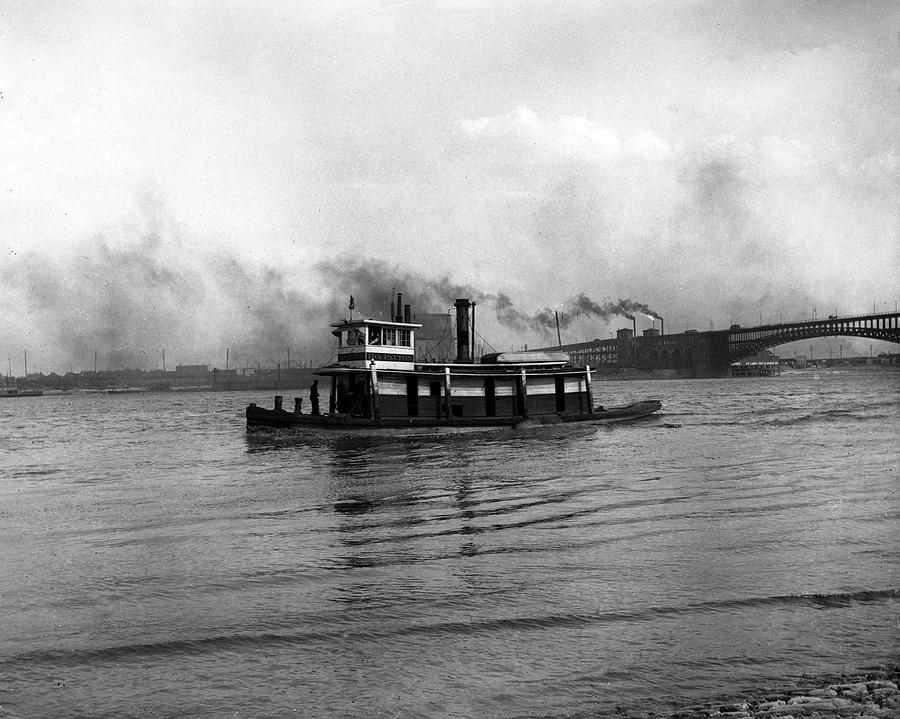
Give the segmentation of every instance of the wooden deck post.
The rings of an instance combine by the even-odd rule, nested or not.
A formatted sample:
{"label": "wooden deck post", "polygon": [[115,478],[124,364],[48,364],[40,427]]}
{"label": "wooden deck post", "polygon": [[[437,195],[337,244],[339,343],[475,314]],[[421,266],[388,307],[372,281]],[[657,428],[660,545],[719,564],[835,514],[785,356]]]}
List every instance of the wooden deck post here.
{"label": "wooden deck post", "polygon": [[588,404],[588,413],[593,415],[593,407],[592,384],[591,369],[589,365],[585,365],[585,369],[587,402]]}
{"label": "wooden deck post", "polygon": [[371,384],[370,401],[371,414],[374,419],[378,419],[380,414],[378,399],[378,380],[375,362],[374,360],[370,362],[370,380]]}
{"label": "wooden deck post", "polygon": [[449,420],[451,416],[451,408],[450,404],[451,398],[451,391],[450,368],[445,366],[444,387],[444,407],[445,417]]}
{"label": "wooden deck post", "polygon": [[527,393],[527,377],[525,368],[522,366],[520,376],[517,380],[516,386],[517,394],[517,403],[520,407],[516,408],[521,410],[521,414],[524,418],[528,418]]}

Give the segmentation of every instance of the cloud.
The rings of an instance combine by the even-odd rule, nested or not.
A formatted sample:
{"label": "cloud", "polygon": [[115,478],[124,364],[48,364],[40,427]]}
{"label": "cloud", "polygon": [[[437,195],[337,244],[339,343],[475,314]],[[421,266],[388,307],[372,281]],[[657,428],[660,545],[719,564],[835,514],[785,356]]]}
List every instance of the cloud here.
{"label": "cloud", "polygon": [[562,116],[555,120],[543,120],[532,110],[522,105],[509,113],[473,119],[463,118],[460,122],[461,131],[475,142],[490,142],[502,144],[519,151],[528,150],[538,154],[544,154],[550,159],[563,158],[591,162],[612,160],[624,154],[658,160],[664,159],[671,153],[666,141],[645,129],[623,141],[611,130],[601,123],[582,116]]}

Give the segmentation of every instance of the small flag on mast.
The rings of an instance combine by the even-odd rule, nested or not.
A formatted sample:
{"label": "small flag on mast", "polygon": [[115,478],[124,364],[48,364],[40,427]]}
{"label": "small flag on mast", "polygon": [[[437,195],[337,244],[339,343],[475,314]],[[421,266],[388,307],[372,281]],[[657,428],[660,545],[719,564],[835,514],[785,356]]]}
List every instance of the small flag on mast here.
{"label": "small flag on mast", "polygon": [[352,310],[355,308],[355,305],[353,296],[351,295],[349,299],[349,309]]}

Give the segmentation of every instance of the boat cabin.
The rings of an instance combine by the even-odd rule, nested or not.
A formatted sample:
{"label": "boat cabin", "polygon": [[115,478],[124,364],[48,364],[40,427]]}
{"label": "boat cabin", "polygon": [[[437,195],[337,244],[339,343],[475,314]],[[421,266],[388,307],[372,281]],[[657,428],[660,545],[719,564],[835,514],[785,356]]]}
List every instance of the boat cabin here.
{"label": "boat cabin", "polygon": [[349,368],[369,369],[373,361],[378,369],[396,369],[409,370],[413,369],[415,356],[415,331],[422,326],[418,323],[364,319],[332,323],[332,334],[338,339],[337,364]]}
{"label": "boat cabin", "polygon": [[591,369],[571,367],[566,354],[536,351],[493,353],[476,362],[470,353],[469,312],[472,307],[468,300],[457,300],[457,355],[454,362],[418,362],[415,356],[415,333],[423,325],[411,321],[409,312],[390,320],[362,319],[342,321],[331,325],[338,344],[336,362],[317,372],[332,379],[328,414],[375,419],[476,420],[490,418],[519,418],[535,415],[568,412],[592,412]]}

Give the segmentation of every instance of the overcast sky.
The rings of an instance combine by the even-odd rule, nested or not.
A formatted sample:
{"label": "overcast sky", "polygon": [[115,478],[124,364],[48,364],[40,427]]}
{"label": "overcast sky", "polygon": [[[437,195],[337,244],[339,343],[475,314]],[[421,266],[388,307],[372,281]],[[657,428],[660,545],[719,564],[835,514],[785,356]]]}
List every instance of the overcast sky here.
{"label": "overcast sky", "polygon": [[[96,350],[104,365],[158,366],[162,347],[175,362],[223,364],[226,346],[253,364],[293,345],[294,357],[313,356],[351,293],[363,315],[379,313],[392,286],[422,311],[443,311],[458,290],[479,298],[481,327],[500,335],[493,343],[540,343],[540,334],[508,335],[496,318],[497,298],[526,317],[547,308],[565,312],[580,293],[600,302],[628,298],[665,317],[669,331],[783,319],[894,309],[900,284],[900,2],[599,0],[538,2],[200,2],[21,2],[0,0],[0,351],[15,358],[28,348],[30,370],[90,369]],[[583,318],[571,324],[569,340],[605,336],[618,325]]]}

